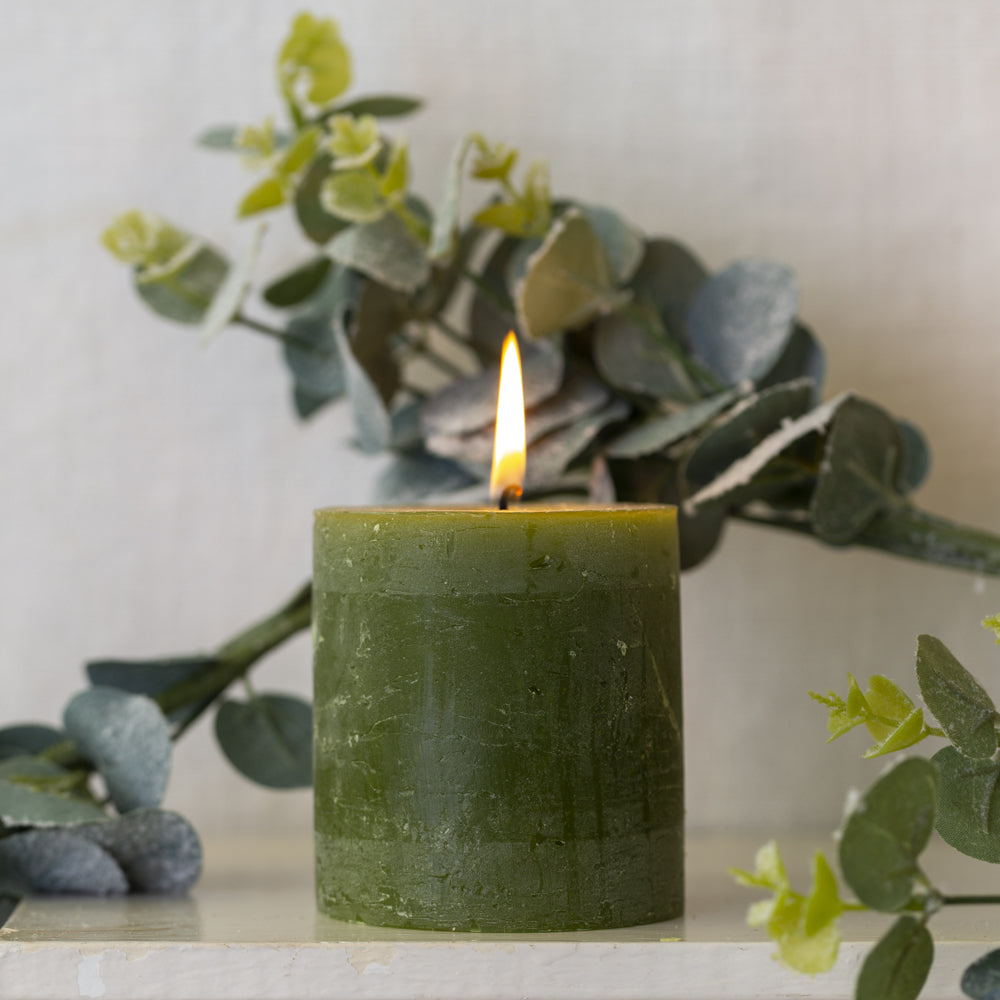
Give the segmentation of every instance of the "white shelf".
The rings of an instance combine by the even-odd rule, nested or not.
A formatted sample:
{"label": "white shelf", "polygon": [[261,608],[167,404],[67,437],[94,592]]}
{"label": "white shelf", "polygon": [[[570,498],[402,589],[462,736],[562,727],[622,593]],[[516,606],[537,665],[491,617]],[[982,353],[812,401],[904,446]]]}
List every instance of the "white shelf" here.
{"label": "white shelf", "polygon": [[[835,971],[812,979],[787,971],[772,959],[773,946],[762,934],[746,929],[743,915],[754,894],[735,885],[725,871],[731,865],[750,867],[762,837],[694,836],[689,838],[687,915],[682,919],[628,930],[537,935],[449,934],[380,929],[336,922],[314,912],[310,839],[218,841],[207,846],[205,876],[188,898],[32,898],[21,903],[0,933],[0,996],[34,1000],[75,997],[132,1000],[244,1000],[248,998],[303,998],[387,1000],[698,1000],[849,996],[863,954],[892,918],[850,913],[843,921],[845,942]],[[1000,942],[1000,908],[954,907],[933,919],[937,957],[922,998],[957,998],[959,976],[966,965]],[[945,892],[999,892],[1000,873],[960,858],[933,844],[925,867]],[[779,838],[793,877],[803,880],[813,848],[834,849],[828,836]]]}

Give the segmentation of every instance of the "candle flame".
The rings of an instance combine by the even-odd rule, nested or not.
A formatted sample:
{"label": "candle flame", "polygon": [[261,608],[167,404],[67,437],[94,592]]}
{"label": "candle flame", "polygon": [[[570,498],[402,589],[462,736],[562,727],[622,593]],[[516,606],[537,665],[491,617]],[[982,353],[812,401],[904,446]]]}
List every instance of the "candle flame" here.
{"label": "candle flame", "polygon": [[516,337],[511,331],[505,339],[502,352],[499,386],[498,408],[490,489],[491,500],[499,501],[507,490],[514,489],[519,496],[524,482],[526,458],[526,444],[524,402],[520,360]]}

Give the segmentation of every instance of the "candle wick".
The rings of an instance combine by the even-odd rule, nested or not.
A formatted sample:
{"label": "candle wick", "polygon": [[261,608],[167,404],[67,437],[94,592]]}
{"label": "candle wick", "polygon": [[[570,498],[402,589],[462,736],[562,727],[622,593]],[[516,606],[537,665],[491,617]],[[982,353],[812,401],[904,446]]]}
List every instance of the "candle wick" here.
{"label": "candle wick", "polygon": [[502,511],[508,509],[511,503],[520,499],[522,495],[522,488],[517,484],[506,487],[503,491],[499,500],[499,509]]}

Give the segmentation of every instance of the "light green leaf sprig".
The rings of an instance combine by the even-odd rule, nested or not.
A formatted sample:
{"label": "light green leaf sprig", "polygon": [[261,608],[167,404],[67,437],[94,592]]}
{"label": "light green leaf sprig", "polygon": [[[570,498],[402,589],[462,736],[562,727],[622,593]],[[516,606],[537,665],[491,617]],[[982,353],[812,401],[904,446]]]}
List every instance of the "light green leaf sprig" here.
{"label": "light green leaf sprig", "polygon": [[881,675],[871,675],[867,692],[862,692],[854,675],[848,673],[849,689],[845,700],[831,690],[825,695],[810,691],[809,696],[829,709],[828,730],[830,734],[827,742],[831,742],[860,725],[864,725],[870,734],[877,742],[862,755],[866,758],[872,758],[901,750],[914,745],[929,736],[944,736],[943,730],[926,725],[922,711],[901,688],[888,678]]}
{"label": "light green leaf sprig", "polygon": [[240,128],[235,136],[235,146],[242,152],[241,161],[247,169],[259,169],[268,165],[278,147],[273,118],[269,116],[261,125],[247,125]]}
{"label": "light green leaf sprig", "polygon": [[371,115],[364,115],[357,117],[351,114],[342,113],[333,116],[329,122],[330,135],[326,144],[335,159],[335,169],[359,168],[371,163],[379,153],[381,146],[380,132],[375,117]]}
{"label": "light green leaf sprig", "polygon": [[986,617],[982,623],[983,627],[993,631],[998,645],[1000,645],[1000,613]]}
{"label": "light green leaf sprig", "polygon": [[737,882],[748,887],[769,889],[774,897],[751,904],[747,917],[748,926],[765,928],[778,947],[776,958],[797,971],[812,974],[828,971],[835,965],[841,937],[837,921],[844,910],[856,907],[840,900],[836,879],[822,852],[815,852],[812,869],[813,881],[808,896],[792,890],[776,841],[771,840],[757,851],[754,873],[736,869],[730,870]]}
{"label": "light green leaf sprig", "polygon": [[351,81],[351,61],[349,52],[342,42],[336,22],[328,18],[317,18],[308,13],[301,13],[295,19],[277,57],[277,73],[279,87],[299,125],[303,106],[307,103],[321,107],[330,103],[347,89]]}
{"label": "light green leaf sprig", "polygon": [[511,176],[519,152],[501,143],[490,143],[477,132],[468,138],[475,155],[471,168],[471,176],[476,179],[497,181],[501,186],[500,197],[478,212],[472,221],[477,225],[496,228],[510,235],[524,238],[541,237],[547,232],[552,220],[551,192],[548,165],[543,161],[535,161],[525,171],[521,189],[516,188]]}
{"label": "light green leaf sprig", "polygon": [[[298,178],[318,150],[320,142],[320,130],[313,125],[298,132],[287,147],[280,150],[273,148],[265,162],[270,168],[269,175],[246,194],[238,207],[237,215],[241,218],[279,207],[287,202],[293,195]],[[253,139],[257,143],[255,150],[263,154],[266,144],[266,138]],[[257,160],[258,165],[263,161]]]}
{"label": "light green leaf sprig", "polygon": [[176,258],[192,241],[192,237],[154,213],[137,210],[129,210],[116,217],[100,236],[104,247],[121,262],[140,269],[165,266]]}

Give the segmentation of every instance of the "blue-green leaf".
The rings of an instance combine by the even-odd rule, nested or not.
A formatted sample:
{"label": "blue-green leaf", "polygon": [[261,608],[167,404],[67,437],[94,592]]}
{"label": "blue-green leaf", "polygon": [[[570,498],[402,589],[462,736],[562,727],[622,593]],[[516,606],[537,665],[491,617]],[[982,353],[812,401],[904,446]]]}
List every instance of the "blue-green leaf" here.
{"label": "blue-green leaf", "polygon": [[317,292],[329,274],[332,265],[330,259],[324,255],[319,255],[269,284],[263,291],[263,297],[269,304],[278,308],[286,308],[299,305]]}
{"label": "blue-green leaf", "polygon": [[425,249],[395,212],[389,212],[374,222],[351,226],[335,236],[326,247],[331,257],[346,267],[352,268],[397,291],[413,292],[429,279],[430,265]]}
{"label": "blue-green leaf", "polygon": [[856,1000],[915,1000],[926,981],[933,959],[933,941],[924,923],[909,914],[899,917],[889,930],[868,954],[857,980],[855,994]]}
{"label": "blue-green leaf", "polygon": [[38,754],[50,746],[65,739],[64,734],[50,726],[38,724],[22,724],[0,728],[0,759],[25,754]]}
{"label": "blue-green leaf", "polygon": [[105,816],[104,812],[90,801],[65,794],[57,794],[6,779],[0,779],[0,822],[9,827],[32,826],[63,826],[103,820]]}
{"label": "blue-green leaf", "polygon": [[312,783],[312,710],[310,704],[298,698],[277,694],[260,694],[246,702],[224,700],[215,718],[215,733],[221,747],[234,767],[251,780],[268,787],[281,788],[307,787]]}
{"label": "blue-green leaf", "polygon": [[968,758],[952,746],[945,746],[931,758],[939,768],[942,776],[940,799],[936,827],[942,838],[955,849],[968,856],[992,863],[1000,863],[1000,761]]}

